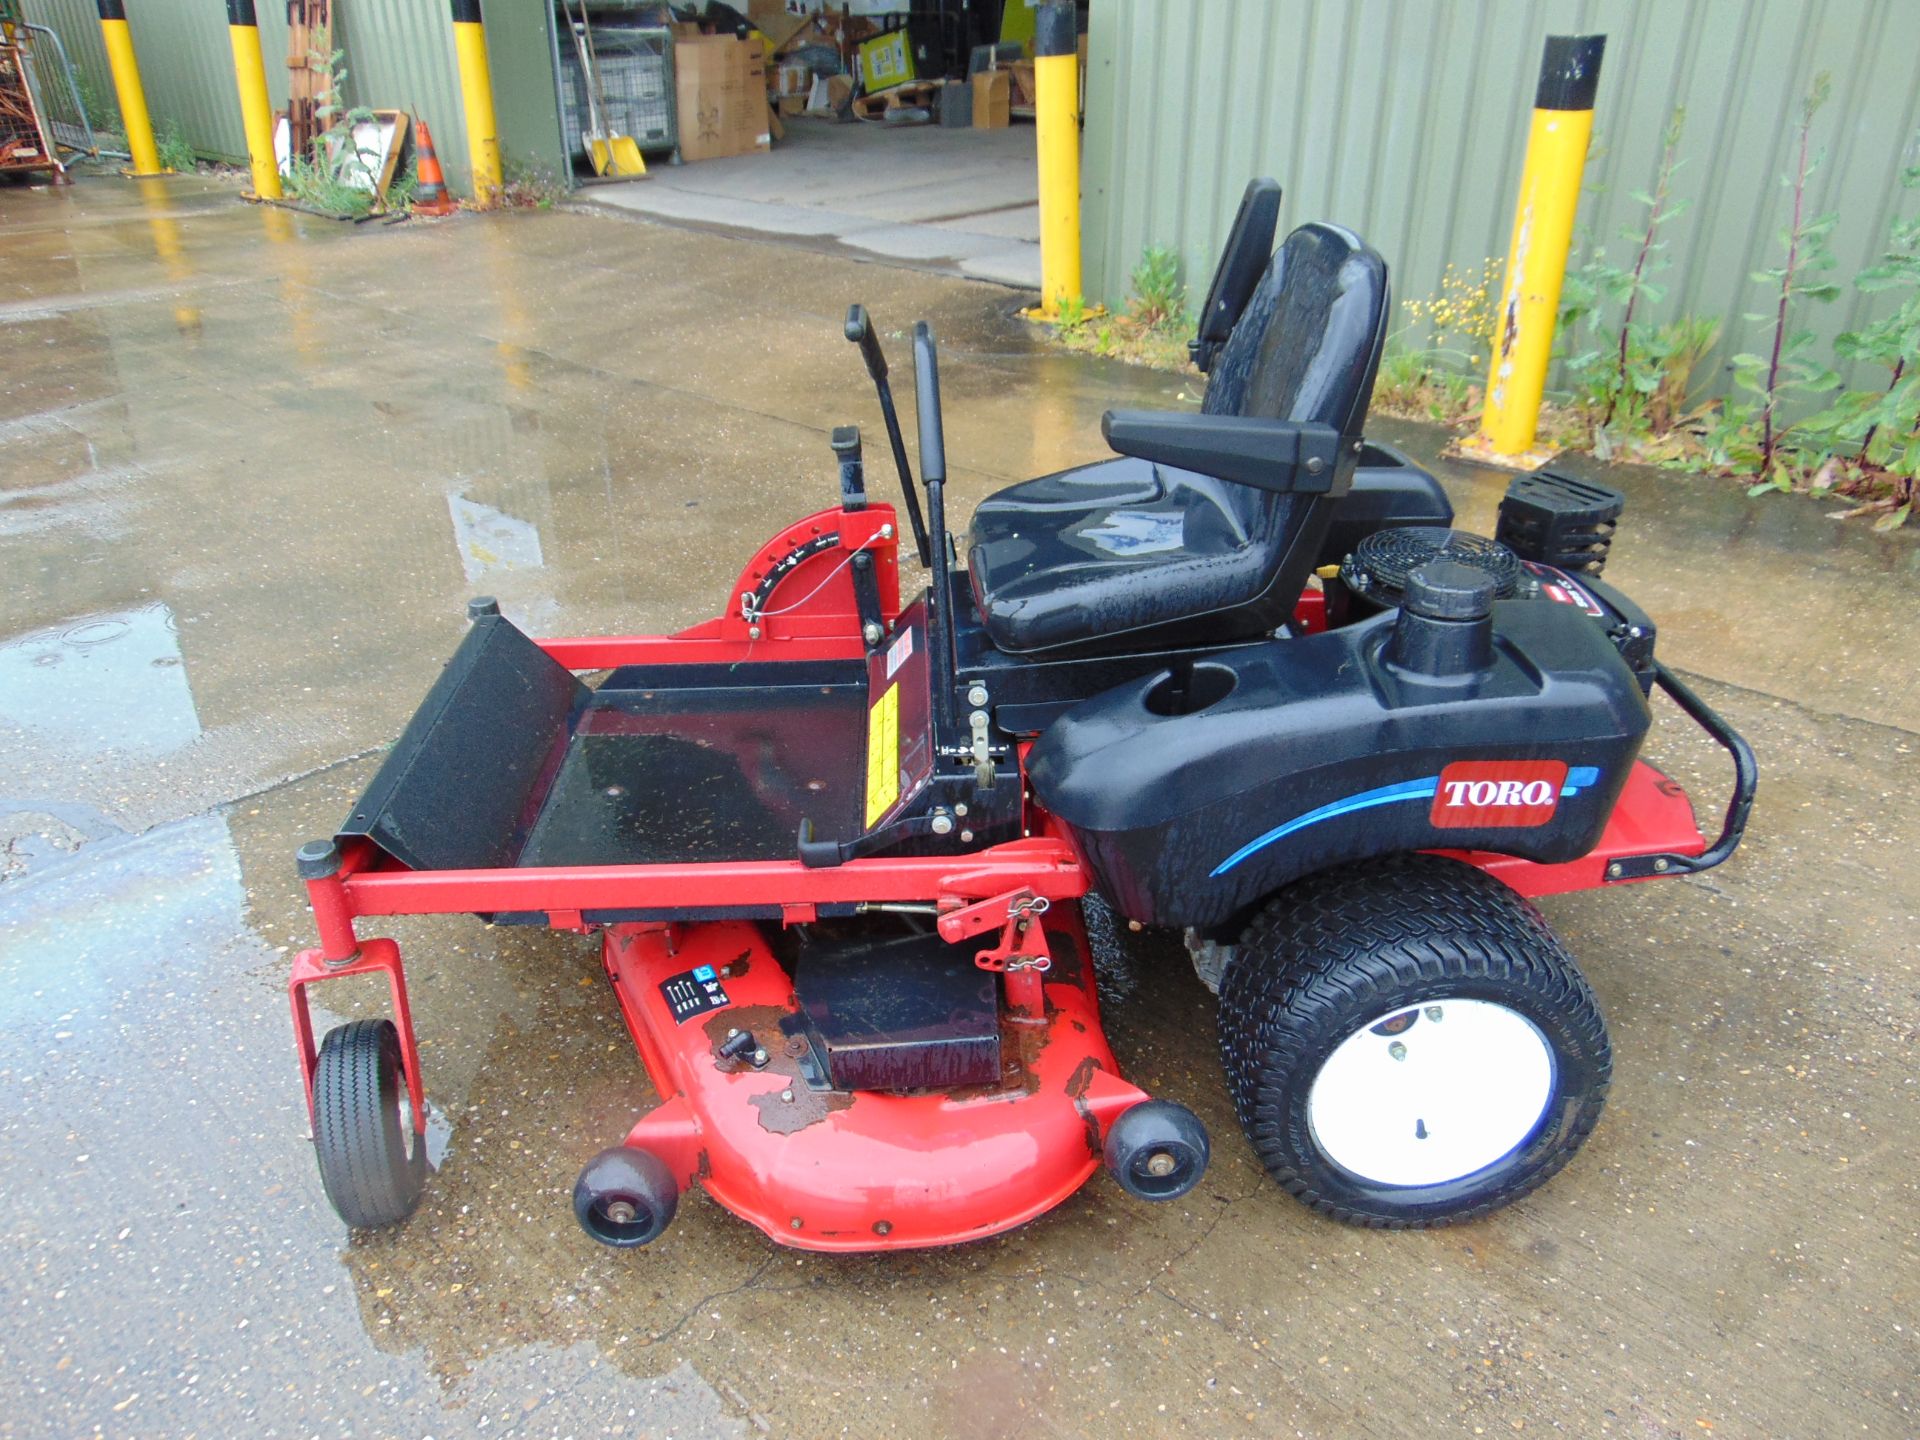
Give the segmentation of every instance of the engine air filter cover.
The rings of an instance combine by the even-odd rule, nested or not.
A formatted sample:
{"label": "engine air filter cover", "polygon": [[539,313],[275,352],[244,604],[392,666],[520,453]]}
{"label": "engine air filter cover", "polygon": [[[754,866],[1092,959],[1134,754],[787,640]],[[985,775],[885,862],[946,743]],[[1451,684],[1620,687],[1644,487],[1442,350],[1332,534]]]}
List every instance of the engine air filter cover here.
{"label": "engine air filter cover", "polygon": [[1601,575],[1625,500],[1623,492],[1605,485],[1545,468],[1514,478],[1500,504],[1496,538],[1523,559],[1551,565],[1570,574]]}
{"label": "engine air filter cover", "polygon": [[1350,589],[1375,604],[1388,608],[1401,605],[1410,573],[1424,565],[1443,560],[1480,572],[1493,582],[1495,599],[1515,598],[1526,588],[1526,579],[1513,552],[1495,540],[1454,529],[1426,526],[1388,528],[1366,536],[1342,564],[1340,578]]}

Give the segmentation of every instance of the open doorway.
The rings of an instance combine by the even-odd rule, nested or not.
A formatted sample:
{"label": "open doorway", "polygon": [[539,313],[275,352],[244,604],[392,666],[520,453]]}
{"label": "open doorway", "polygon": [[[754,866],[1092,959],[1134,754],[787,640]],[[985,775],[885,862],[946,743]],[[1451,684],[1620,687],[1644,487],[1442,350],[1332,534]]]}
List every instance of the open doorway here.
{"label": "open doorway", "polygon": [[[770,235],[789,242],[1032,289],[1040,279],[1031,48],[1035,9],[1023,0],[753,0],[741,5],[664,5],[621,0],[553,0],[556,82],[568,159],[581,199],[662,220]],[[635,137],[646,156],[647,176],[628,184],[595,173],[590,135],[596,131]]]}

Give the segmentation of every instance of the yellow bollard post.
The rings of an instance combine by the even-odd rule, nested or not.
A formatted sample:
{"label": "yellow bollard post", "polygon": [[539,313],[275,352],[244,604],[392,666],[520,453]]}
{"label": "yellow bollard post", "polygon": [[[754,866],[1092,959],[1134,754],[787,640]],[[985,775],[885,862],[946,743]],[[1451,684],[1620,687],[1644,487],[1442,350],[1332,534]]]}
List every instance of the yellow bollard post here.
{"label": "yellow bollard post", "polygon": [[460,75],[475,206],[485,209],[496,204],[503,187],[503,171],[480,0],[451,0],[456,55]]}
{"label": "yellow bollard post", "polygon": [[1593,120],[1593,107],[1606,36],[1548,36],[1544,51],[1501,298],[1498,334],[1494,336],[1481,429],[1469,449],[1496,460],[1527,462],[1534,443]]}
{"label": "yellow bollard post", "polygon": [[230,41],[255,198],[263,200],[279,199],[283,195],[273,136],[274,125],[254,0],[227,0]]}
{"label": "yellow bollard post", "polygon": [[1078,52],[1074,4],[1049,2],[1040,7],[1035,24],[1036,137],[1041,241],[1042,297],[1040,318],[1054,319],[1063,301],[1081,299],[1080,136],[1078,109]]}
{"label": "yellow bollard post", "polygon": [[144,177],[165,173],[160,161],[135,54],[125,15],[124,0],[97,0],[97,10],[101,26],[103,42],[128,144],[132,175]]}

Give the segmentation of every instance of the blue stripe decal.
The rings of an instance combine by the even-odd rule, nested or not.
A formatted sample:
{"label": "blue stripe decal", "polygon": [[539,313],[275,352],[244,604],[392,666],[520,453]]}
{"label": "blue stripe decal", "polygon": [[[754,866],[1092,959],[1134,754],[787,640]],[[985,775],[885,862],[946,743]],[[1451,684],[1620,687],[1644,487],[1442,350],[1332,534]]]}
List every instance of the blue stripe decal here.
{"label": "blue stripe decal", "polygon": [[1401,801],[1427,799],[1436,795],[1439,776],[1431,776],[1363,792],[1318,808],[1281,825],[1250,842],[1230,856],[1212,871],[1210,878],[1217,878],[1266,846],[1319,822],[1342,815]]}
{"label": "blue stripe decal", "polygon": [[1570,768],[1559,794],[1563,797],[1575,795],[1598,782],[1600,774],[1598,767],[1585,766]]}

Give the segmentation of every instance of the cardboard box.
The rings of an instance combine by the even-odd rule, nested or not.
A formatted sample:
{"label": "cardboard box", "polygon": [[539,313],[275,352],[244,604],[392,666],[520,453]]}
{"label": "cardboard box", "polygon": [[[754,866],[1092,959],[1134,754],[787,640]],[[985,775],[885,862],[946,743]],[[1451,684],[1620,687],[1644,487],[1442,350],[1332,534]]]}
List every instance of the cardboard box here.
{"label": "cardboard box", "polygon": [[916,78],[914,64],[906,30],[902,29],[861,42],[858,51],[859,72],[866,94],[874,94]]}
{"label": "cardboard box", "polygon": [[1012,63],[1005,72],[1010,76],[1012,91],[1012,106],[1030,110],[1037,105],[1037,89],[1035,77],[1035,63],[1031,60],[1020,60]]}
{"label": "cardboard box", "polygon": [[816,17],[810,14],[795,14],[788,11],[783,0],[750,0],[747,10],[750,21],[764,36],[769,52],[776,55],[789,46],[800,33],[813,25]]}
{"label": "cardboard box", "polygon": [[1003,70],[991,70],[976,74],[972,81],[973,128],[1007,128],[1011,122],[1011,86],[1009,74]]}
{"label": "cardboard box", "polygon": [[807,107],[807,97],[803,95],[781,95],[778,100],[778,112],[781,116],[790,118],[804,114]]}
{"label": "cardboard box", "polygon": [[764,52],[758,42],[740,40],[729,35],[678,41],[675,50],[676,94],[681,158],[687,161],[722,158],[770,147],[769,111],[767,106]]}
{"label": "cardboard box", "polygon": [[789,62],[778,65],[774,93],[783,97],[805,97],[811,89],[812,75],[808,66],[802,63]]}

